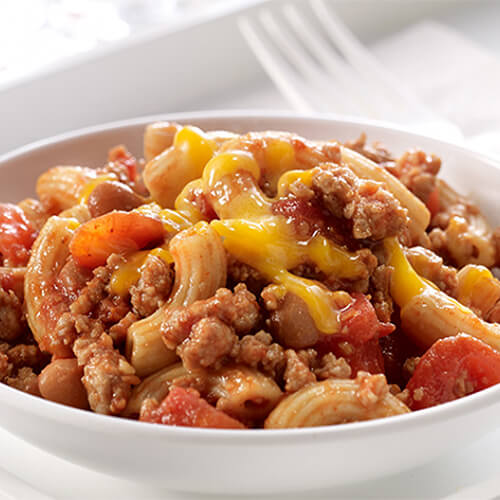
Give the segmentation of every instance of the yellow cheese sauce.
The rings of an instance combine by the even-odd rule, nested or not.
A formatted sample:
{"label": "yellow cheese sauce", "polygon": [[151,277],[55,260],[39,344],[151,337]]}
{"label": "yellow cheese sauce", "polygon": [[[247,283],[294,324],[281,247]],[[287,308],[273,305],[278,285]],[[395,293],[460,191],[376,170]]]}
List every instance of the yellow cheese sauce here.
{"label": "yellow cheese sauce", "polygon": [[106,174],[97,177],[85,184],[82,189],[79,196],[79,203],[87,203],[89,197],[93,190],[99,185],[107,181],[114,181],[118,180],[116,174]]}
{"label": "yellow cheese sauce", "polygon": [[179,130],[175,136],[173,145],[182,155],[183,161],[188,165],[192,173],[193,178],[201,176],[204,167],[213,155],[216,148],[215,142],[207,138],[204,132],[196,127],[186,126]]}
{"label": "yellow cheese sauce", "polygon": [[[323,273],[343,279],[357,279],[364,276],[366,268],[359,255],[350,252],[317,232],[305,240],[299,239],[291,221],[284,216],[273,214],[273,203],[289,195],[291,185],[298,181],[312,188],[313,170],[300,170],[293,145],[280,137],[268,137],[254,153],[259,155],[260,167],[251,151],[251,147],[243,141],[237,150],[227,149],[217,154],[215,143],[207,138],[200,130],[185,126],[175,135],[174,146],[192,166],[194,180],[187,184],[174,202],[176,210],[162,209],[158,206],[151,205],[141,210],[150,210],[161,218],[168,232],[177,232],[199,221],[203,216],[188,198],[197,188],[207,196],[219,218],[210,223],[222,238],[225,248],[240,261],[255,268],[268,280],[297,295],[307,304],[310,314],[319,330],[325,333],[338,332],[338,311],[350,301],[349,295],[343,292],[332,292],[319,282],[294,275],[290,271],[302,264],[313,264]],[[388,241],[387,248],[392,251],[391,258],[396,270],[393,277],[395,300],[400,304],[407,303],[411,297],[424,291],[430,285],[413,271],[397,243]],[[128,260],[126,264],[113,275],[112,287],[122,295],[140,277],[140,271],[148,252],[139,252]],[[264,174],[266,180],[277,187],[277,199],[266,196],[258,184]]]}
{"label": "yellow cheese sauce", "polygon": [[128,294],[131,287],[137,283],[143,271],[145,262],[149,255],[155,256],[161,259],[168,264],[174,262],[169,250],[159,247],[152,250],[147,250],[135,252],[128,257],[125,262],[119,265],[113,273],[110,282],[110,288],[113,294],[124,297]]}
{"label": "yellow cheese sauce", "polygon": [[388,255],[388,264],[394,268],[391,278],[391,296],[399,307],[403,308],[415,297],[419,295],[431,292],[438,293],[442,296],[444,302],[443,307],[446,307],[446,301],[451,308],[458,308],[467,313],[474,314],[471,310],[441,291],[431,282],[420,276],[413,268],[406,257],[400,244],[394,236],[384,241],[385,248]]}
{"label": "yellow cheese sauce", "polygon": [[459,302],[466,304],[470,304],[474,295],[476,294],[476,290],[488,285],[488,284],[493,278],[492,273],[484,266],[470,264],[467,266],[467,270],[460,282],[458,297]]}
{"label": "yellow cheese sauce", "polygon": [[[307,240],[299,240],[292,224],[284,216],[272,214],[272,204],[275,200],[266,196],[257,185],[261,175],[259,166],[251,154],[246,151],[227,151],[212,158],[205,168],[202,177],[205,191],[215,192],[219,195],[214,202],[215,208],[221,219],[212,221],[211,226],[222,236],[225,248],[240,261],[255,268],[267,279],[286,288],[304,300],[318,329],[326,334],[338,332],[338,292],[332,292],[318,282],[293,275],[290,270],[304,263],[313,263],[325,274],[334,274],[340,278],[352,279],[361,276],[365,270],[359,256],[350,252],[317,233]],[[290,168],[295,161],[289,143],[276,141],[266,151],[266,161],[277,165],[277,170]],[[278,193],[283,195],[291,183],[299,180],[310,186],[312,182],[312,171],[291,170],[282,174],[278,181]],[[345,293],[341,302],[345,305]],[[281,154],[285,154],[281,162]]]}
{"label": "yellow cheese sauce", "polygon": [[159,218],[162,222],[165,228],[168,233],[176,233],[191,226],[194,221],[190,220],[186,215],[178,211],[171,209],[163,209],[156,203],[149,203],[141,206],[134,210],[152,217]]}

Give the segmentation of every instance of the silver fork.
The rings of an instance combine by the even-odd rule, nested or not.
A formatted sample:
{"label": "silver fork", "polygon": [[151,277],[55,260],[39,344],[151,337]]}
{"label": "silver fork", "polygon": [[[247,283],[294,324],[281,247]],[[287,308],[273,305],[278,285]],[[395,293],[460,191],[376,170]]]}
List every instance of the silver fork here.
{"label": "silver fork", "polygon": [[438,116],[409,92],[377,60],[361,43],[323,0],[313,0],[296,5],[291,3],[281,4],[279,10],[273,11],[269,7],[259,10],[255,17],[239,17],[238,22],[240,30],[256,56],[270,77],[295,110],[300,112],[323,111],[334,112],[393,122],[413,130],[454,141],[462,140],[463,136],[458,127]]}

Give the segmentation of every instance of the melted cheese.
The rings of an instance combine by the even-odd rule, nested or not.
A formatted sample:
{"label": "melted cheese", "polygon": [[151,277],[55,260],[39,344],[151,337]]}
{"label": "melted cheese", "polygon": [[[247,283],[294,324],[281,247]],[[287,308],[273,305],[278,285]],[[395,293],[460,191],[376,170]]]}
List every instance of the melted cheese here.
{"label": "melted cheese", "polygon": [[255,268],[271,281],[283,285],[287,290],[296,294],[305,301],[318,329],[325,333],[335,333],[338,329],[337,311],[335,307],[339,295],[330,291],[318,282],[293,275],[289,270],[307,262],[313,262],[323,273],[334,273],[340,278],[349,278],[363,273],[364,267],[359,257],[350,253],[319,234],[306,241],[297,240],[292,225],[288,223],[284,217],[271,215],[256,221],[245,219],[230,219],[213,221],[211,225],[223,238],[226,249],[241,261]]}
{"label": "melted cheese", "polygon": [[242,151],[220,153],[207,163],[202,176],[204,191],[217,193],[217,198],[214,203],[215,208],[221,219],[226,217],[253,219],[271,214],[272,200],[266,197],[257,185],[261,173],[258,164],[250,153]]}
{"label": "melted cheese", "polygon": [[[204,192],[211,192],[215,210],[221,219],[212,221],[211,225],[223,238],[225,248],[242,262],[254,267],[270,281],[297,295],[307,304],[310,314],[319,330],[325,333],[336,333],[339,329],[338,312],[352,299],[344,292],[332,292],[319,282],[294,275],[289,271],[302,263],[314,263],[322,272],[346,279],[360,277],[366,270],[359,256],[350,253],[318,233],[306,241],[298,240],[292,224],[284,216],[272,214],[272,204],[275,200],[264,195],[258,184],[261,177],[261,171],[254,157],[248,151],[229,151],[213,157],[206,165],[202,177]],[[287,142],[276,139],[269,142],[264,152],[267,169],[281,174],[278,183],[278,197],[288,193],[290,184],[299,180],[308,186],[312,186],[312,172],[308,170],[289,170],[297,165],[292,145]]]}
{"label": "melted cheese", "polygon": [[216,149],[216,143],[207,137],[204,132],[196,127],[187,126],[180,129],[175,136],[173,146],[176,149],[181,153],[182,158],[186,165],[189,165],[189,169],[192,174],[191,177],[193,179],[201,175],[204,167],[213,155]]}
{"label": "melted cheese", "polygon": [[449,303],[450,307],[456,307],[468,314],[473,314],[472,311],[444,293],[440,291],[438,287],[428,280],[420,276],[413,268],[406,257],[401,246],[395,237],[386,238],[384,244],[388,257],[388,264],[394,268],[391,278],[390,290],[392,298],[400,308],[404,308],[413,298],[419,295],[436,292],[440,293],[445,301]]}
{"label": "melted cheese", "polygon": [[407,259],[399,243],[396,238],[388,238],[384,241],[384,245],[389,257],[388,264],[394,268],[391,278],[391,296],[400,307],[403,307],[415,296],[425,292],[430,285],[419,276],[414,270]]}
{"label": "melted cheese", "polygon": [[203,183],[201,178],[192,181],[186,184],[181,192],[177,197],[174,204],[175,210],[194,223],[203,220],[204,216],[196,206],[192,203],[190,198],[193,192],[198,189],[203,191]]}
{"label": "melted cheese", "polygon": [[264,156],[266,167],[266,172],[271,179],[277,180],[283,173],[293,169],[296,167],[296,161],[294,148],[288,141],[276,138],[271,138],[267,143],[264,152]]}
{"label": "melted cheese", "polygon": [[145,262],[149,255],[155,256],[161,259],[168,264],[172,263],[173,259],[170,253],[165,249],[160,247],[149,251],[147,250],[135,252],[128,257],[125,262],[124,262],[117,267],[113,273],[110,282],[110,288],[112,293],[123,297],[127,295],[131,287],[137,283],[144,269]]}
{"label": "melted cheese", "polygon": [[184,213],[171,209],[162,209],[159,204],[152,202],[154,203],[144,204],[134,210],[160,219],[163,223],[166,231],[170,233],[176,233],[191,226],[194,221],[190,220]]}
{"label": "melted cheese", "polygon": [[465,269],[461,271],[463,273],[459,283],[458,298],[459,302],[466,304],[470,304],[476,292],[474,292],[489,285],[489,284],[494,278],[491,272],[486,267],[478,265],[468,265],[466,271]]}
{"label": "melted cheese", "polygon": [[67,218],[67,226],[71,231],[75,231],[81,225],[79,221],[75,218]]}
{"label": "melted cheese", "polygon": [[289,194],[290,186],[295,182],[302,182],[305,186],[310,187],[312,186],[313,172],[314,168],[309,170],[291,170],[286,172],[279,178],[277,186],[277,194],[278,198],[284,197]]}
{"label": "melted cheese", "polygon": [[99,176],[92,180],[86,183],[83,187],[80,193],[79,199],[79,203],[87,203],[89,197],[93,190],[100,184],[107,181],[116,181],[117,179],[116,175],[112,174],[108,174]]}
{"label": "melted cheese", "polygon": [[[129,290],[140,278],[146,260],[149,255],[155,256],[161,259],[168,264],[173,262],[172,257],[168,250],[162,247],[159,247],[152,250],[137,251],[128,256],[125,262],[119,265],[112,274],[110,285],[111,290],[115,295],[126,296]],[[188,219],[185,215],[171,209],[163,209],[156,203],[149,203],[141,206],[134,210],[160,219],[168,233],[175,234],[187,228],[192,226],[192,221]]]}

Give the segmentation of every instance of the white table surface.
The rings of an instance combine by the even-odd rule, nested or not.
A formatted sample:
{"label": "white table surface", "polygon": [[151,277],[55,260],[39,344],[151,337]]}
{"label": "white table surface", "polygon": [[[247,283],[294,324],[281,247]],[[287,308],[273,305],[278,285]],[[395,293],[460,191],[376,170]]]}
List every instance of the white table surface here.
{"label": "white table surface", "polygon": [[[336,498],[384,498],[388,499],[407,498],[423,498],[436,499],[453,494],[461,489],[498,474],[498,465],[500,458],[500,430],[469,446],[447,455],[422,467],[393,476],[330,490],[274,496],[260,496],[264,500],[290,500],[310,498],[317,500]],[[4,431],[0,431],[0,441],[3,451],[0,455],[0,466],[9,472],[22,477],[33,487],[48,496],[59,499],[95,499],[124,500],[140,499],[191,500],[214,499],[219,497],[168,491],[152,487],[146,484],[138,484],[100,474],[59,459],[29,445]],[[15,498],[30,500],[29,497],[14,496],[5,498]],[[383,450],[381,450],[381,460],[383,460]],[[239,497],[248,500],[252,497]]]}
{"label": "white table surface", "polygon": [[[311,498],[316,499],[339,498],[441,498],[454,493],[465,487],[497,475],[500,458],[500,430],[475,443],[422,467],[393,476],[333,490],[271,497],[277,499]],[[127,500],[135,498],[177,500],[197,500],[217,497],[165,491],[143,484],[133,483],[94,472],[52,456],[18,439],[5,431],[0,430],[0,467],[21,478],[42,493],[54,498]],[[494,5],[489,1],[489,8],[466,9],[460,8],[435,16],[440,20],[460,29],[463,33],[484,44],[500,55],[500,38],[498,30],[498,21],[500,14],[500,2]],[[257,108],[289,109],[287,104],[268,80],[262,78],[257,81],[238,86],[220,98],[214,98],[210,102],[192,100],[191,109],[210,108]],[[0,475],[0,489],[5,486],[7,496],[0,494],[0,498],[24,498],[13,490],[9,490],[8,481]]]}

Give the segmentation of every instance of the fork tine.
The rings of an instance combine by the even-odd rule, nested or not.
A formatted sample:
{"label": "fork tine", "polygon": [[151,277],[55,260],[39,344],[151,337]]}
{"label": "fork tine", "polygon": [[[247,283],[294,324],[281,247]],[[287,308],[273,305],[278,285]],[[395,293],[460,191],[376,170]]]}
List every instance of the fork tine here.
{"label": "fork tine", "polygon": [[270,44],[265,43],[252,22],[247,17],[239,17],[237,21],[241,32],[256,56],[268,74],[290,103],[296,110],[306,113],[314,110],[313,106],[303,97],[304,94],[300,91],[296,76],[292,72],[286,65],[280,56],[270,48]]}
{"label": "fork tine", "polygon": [[[292,63],[294,67],[301,75],[307,85],[308,93],[312,99],[320,93],[322,100],[322,105],[328,103],[334,110],[346,113],[353,110],[354,103],[347,107],[346,104],[346,96],[340,93],[335,83],[331,81],[325,73],[295,38],[278,23],[269,9],[262,9],[259,14],[259,18],[263,27],[270,38],[274,43],[288,58]],[[312,87],[316,87],[319,92],[311,93]],[[341,99],[338,98],[339,95],[343,95]]]}
{"label": "fork tine", "polygon": [[308,47],[309,51],[315,55],[324,67],[325,71],[335,77],[336,81],[342,88],[343,93],[348,95],[358,111],[363,111],[363,115],[369,115],[375,118],[380,118],[382,115],[382,110],[372,101],[366,99],[367,91],[367,85],[357,75],[353,75],[351,69],[317,33],[311,25],[293,4],[286,4],[283,8],[283,12],[294,32],[302,41],[304,45]]}
{"label": "fork tine", "polygon": [[263,27],[276,44],[291,60],[296,68],[300,70],[303,75],[313,74],[313,75],[317,76],[319,69],[312,61],[299,44],[291,37],[287,37],[283,30],[268,9],[262,9],[259,13],[259,18]]}
{"label": "fork tine", "polygon": [[[332,41],[339,49],[343,53],[345,57],[358,72],[363,75],[373,83],[375,78],[378,82],[378,91],[384,91],[385,95],[390,95],[390,100],[396,109],[401,104],[422,116],[430,117],[435,115],[426,106],[421,103],[410,93],[404,91],[402,85],[398,84],[393,76],[388,74],[380,65],[380,63],[365,49],[361,43],[340,20],[334,12],[326,6],[324,0],[311,0],[311,6],[319,20],[323,25],[328,35]],[[396,99],[400,103],[395,103]]]}

